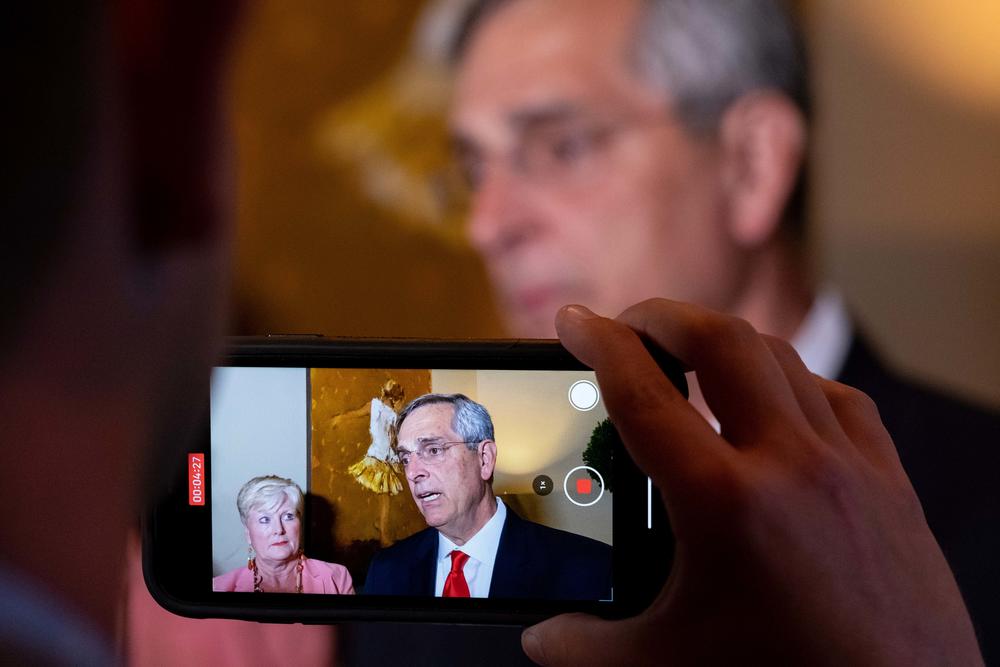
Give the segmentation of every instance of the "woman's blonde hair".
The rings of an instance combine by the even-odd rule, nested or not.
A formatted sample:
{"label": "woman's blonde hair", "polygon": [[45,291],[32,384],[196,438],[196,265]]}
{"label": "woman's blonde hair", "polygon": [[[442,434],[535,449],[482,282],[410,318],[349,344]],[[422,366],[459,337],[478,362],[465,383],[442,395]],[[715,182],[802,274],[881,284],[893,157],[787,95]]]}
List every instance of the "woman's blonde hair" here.
{"label": "woman's blonde hair", "polygon": [[253,478],[241,487],[236,499],[237,509],[245,526],[250,511],[256,508],[267,508],[276,507],[282,503],[286,497],[294,504],[298,517],[302,516],[304,504],[304,495],[300,487],[292,480],[274,475],[266,475]]}

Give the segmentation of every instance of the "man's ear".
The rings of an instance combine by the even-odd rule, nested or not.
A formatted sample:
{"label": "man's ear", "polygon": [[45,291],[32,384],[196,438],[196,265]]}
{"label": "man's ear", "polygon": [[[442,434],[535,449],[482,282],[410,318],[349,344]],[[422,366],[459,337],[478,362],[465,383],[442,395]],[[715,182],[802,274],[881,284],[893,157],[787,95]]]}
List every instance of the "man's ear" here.
{"label": "man's ear", "polygon": [[779,226],[789,198],[798,180],[805,154],[807,135],[805,119],[793,102],[784,95],[776,92],[759,91],[745,95],[733,103],[724,113],[719,130],[719,140],[723,157],[723,182],[729,206],[729,231],[734,241],[743,247],[757,247],[772,238]]}
{"label": "man's ear", "polygon": [[493,476],[496,460],[497,452],[496,443],[492,440],[484,440],[479,451],[479,460],[481,471],[481,478],[484,480],[490,480]]}

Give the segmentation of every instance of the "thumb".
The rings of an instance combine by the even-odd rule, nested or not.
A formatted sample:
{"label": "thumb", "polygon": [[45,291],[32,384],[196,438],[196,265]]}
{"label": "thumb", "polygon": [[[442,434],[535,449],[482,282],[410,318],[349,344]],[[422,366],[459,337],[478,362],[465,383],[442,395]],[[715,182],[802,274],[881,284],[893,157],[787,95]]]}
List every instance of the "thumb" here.
{"label": "thumb", "polygon": [[589,615],[576,613],[558,616],[528,628],[522,634],[522,647],[530,659],[539,664],[548,667],[598,665],[619,663],[632,664],[631,658],[639,657],[640,645],[637,618],[620,621],[608,621]]}

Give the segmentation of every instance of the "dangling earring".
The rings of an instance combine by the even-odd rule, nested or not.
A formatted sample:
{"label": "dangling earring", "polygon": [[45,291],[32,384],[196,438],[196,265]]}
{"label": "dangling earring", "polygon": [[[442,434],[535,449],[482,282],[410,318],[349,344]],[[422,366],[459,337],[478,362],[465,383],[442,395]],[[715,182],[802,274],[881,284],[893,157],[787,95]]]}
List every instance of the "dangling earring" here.
{"label": "dangling earring", "polygon": [[259,574],[255,558],[255,551],[251,543],[248,547],[248,557],[247,568],[252,572],[253,578],[253,592],[262,592],[262,578]]}
{"label": "dangling earring", "polygon": [[296,565],[296,593],[303,593],[302,574],[304,567],[305,557],[304,552],[300,547],[298,554],[298,561]]}

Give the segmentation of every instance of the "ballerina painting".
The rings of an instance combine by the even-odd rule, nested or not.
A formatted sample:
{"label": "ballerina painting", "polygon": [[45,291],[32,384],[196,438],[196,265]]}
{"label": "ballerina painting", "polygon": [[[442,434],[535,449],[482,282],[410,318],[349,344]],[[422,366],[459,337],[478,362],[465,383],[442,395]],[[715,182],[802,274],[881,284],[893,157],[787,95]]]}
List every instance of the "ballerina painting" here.
{"label": "ballerina painting", "polygon": [[392,446],[392,440],[397,412],[403,406],[404,394],[403,387],[391,378],[382,387],[379,397],[372,398],[368,408],[370,415],[369,431],[371,438],[371,443],[363,459],[350,466],[347,470],[362,486],[379,495],[380,500],[378,528],[381,542],[387,546],[387,526],[389,518],[389,497],[398,494],[404,487],[400,479],[401,469],[398,458]]}

